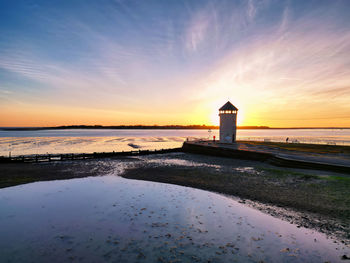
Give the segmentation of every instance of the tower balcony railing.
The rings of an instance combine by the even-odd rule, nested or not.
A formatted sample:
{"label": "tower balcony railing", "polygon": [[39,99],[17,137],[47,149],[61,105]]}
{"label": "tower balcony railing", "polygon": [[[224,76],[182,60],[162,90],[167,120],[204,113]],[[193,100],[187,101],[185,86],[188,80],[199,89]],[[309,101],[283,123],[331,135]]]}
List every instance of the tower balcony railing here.
{"label": "tower balcony railing", "polygon": [[220,113],[218,114],[237,114],[237,111],[229,110],[223,110],[218,112]]}

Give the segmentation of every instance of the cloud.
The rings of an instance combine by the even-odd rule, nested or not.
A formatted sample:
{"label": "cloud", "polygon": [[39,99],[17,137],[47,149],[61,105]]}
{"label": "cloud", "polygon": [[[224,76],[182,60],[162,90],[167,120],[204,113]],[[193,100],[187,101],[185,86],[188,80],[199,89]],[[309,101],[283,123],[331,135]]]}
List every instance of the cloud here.
{"label": "cloud", "polygon": [[[278,26],[273,30],[266,29],[270,34],[262,34],[258,37],[246,42],[246,45],[237,47],[219,63],[213,69],[206,79],[207,92],[201,92],[202,96],[206,96],[210,93],[215,93],[220,96],[217,90],[228,93],[237,87],[247,90],[255,90],[257,94],[263,93],[268,95],[270,90],[277,96],[284,94],[296,94],[305,95],[308,90],[321,89],[330,85],[346,85],[350,80],[348,73],[350,65],[346,55],[350,50],[350,32],[344,32],[344,30],[329,26],[330,21],[326,20],[316,28],[312,28],[316,22],[313,17],[306,17],[297,23],[286,27],[283,33]],[[281,21],[285,20],[284,14]]]}
{"label": "cloud", "polygon": [[37,35],[27,38],[25,33],[7,39],[0,50],[0,68],[15,75],[20,81],[12,83],[11,88],[17,86],[20,91],[34,89],[40,90],[40,96],[35,100],[28,96],[28,101],[35,103],[55,103],[59,105],[76,104],[83,107],[117,109],[136,111],[144,110],[149,112],[170,111],[189,111],[191,107],[199,109],[203,103],[209,104],[230,97],[239,108],[259,108],[259,112],[270,112],[282,109],[289,113],[301,107],[305,109],[331,103],[334,110],[350,112],[347,102],[350,98],[348,90],[350,79],[349,70],[350,36],[349,25],[328,10],[334,8],[337,12],[339,7],[318,5],[301,13],[302,5],[293,1],[279,2],[250,0],[196,3],[178,2],[172,6],[139,2],[118,2],[95,6],[88,4],[74,17],[72,10],[40,12],[40,18],[36,17],[43,30],[42,41]]}
{"label": "cloud", "polygon": [[257,10],[256,6],[254,4],[254,0],[248,0],[247,9],[247,15],[250,20],[253,20],[256,14]]}
{"label": "cloud", "polygon": [[196,52],[200,44],[206,41],[209,31],[209,26],[211,22],[211,15],[210,15],[207,10],[196,13],[193,17],[187,30],[186,37],[186,46],[187,50],[194,52]]}
{"label": "cloud", "polygon": [[249,0],[247,1],[243,1],[246,2],[246,13],[247,19],[249,22],[253,22],[257,15],[272,4],[270,0]]}
{"label": "cloud", "polygon": [[320,90],[315,91],[310,95],[315,96],[322,97],[326,99],[328,99],[339,98],[343,96],[350,97],[350,86],[345,86],[347,87],[333,87],[327,88]]}

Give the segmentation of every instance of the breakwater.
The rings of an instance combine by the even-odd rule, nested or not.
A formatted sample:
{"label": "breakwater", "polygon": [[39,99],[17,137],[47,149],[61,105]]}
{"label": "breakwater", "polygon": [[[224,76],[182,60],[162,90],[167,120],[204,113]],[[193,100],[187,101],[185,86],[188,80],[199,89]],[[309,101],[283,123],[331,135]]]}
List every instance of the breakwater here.
{"label": "breakwater", "polygon": [[[183,144],[182,151],[189,153],[202,154],[214,156],[250,160],[266,162],[275,166],[295,168],[306,169],[323,170],[335,172],[346,173],[350,173],[350,161],[349,165],[345,165],[332,163],[327,162],[323,160],[317,161],[304,160],[296,159],[291,156],[290,157],[286,156],[282,157],[275,153],[271,152],[238,149],[226,147],[226,145],[222,145],[208,142],[198,142],[186,142]],[[302,156],[303,152],[300,152],[300,156]]]}

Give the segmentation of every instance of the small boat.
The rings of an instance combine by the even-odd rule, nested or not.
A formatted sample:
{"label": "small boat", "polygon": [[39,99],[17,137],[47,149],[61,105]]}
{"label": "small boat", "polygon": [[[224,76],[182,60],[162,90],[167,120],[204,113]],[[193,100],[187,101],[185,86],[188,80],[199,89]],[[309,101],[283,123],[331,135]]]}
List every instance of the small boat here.
{"label": "small boat", "polygon": [[129,143],[128,146],[133,147],[131,148],[137,149],[141,148],[141,146],[131,143]]}

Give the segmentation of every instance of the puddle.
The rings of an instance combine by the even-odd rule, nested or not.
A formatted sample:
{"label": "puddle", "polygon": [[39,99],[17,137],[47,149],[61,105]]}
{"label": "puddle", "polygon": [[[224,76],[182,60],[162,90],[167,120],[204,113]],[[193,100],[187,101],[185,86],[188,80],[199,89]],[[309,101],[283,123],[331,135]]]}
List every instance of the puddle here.
{"label": "puddle", "polygon": [[237,168],[232,168],[235,170],[242,173],[246,173],[254,175],[258,175],[261,173],[255,169],[257,168],[251,167],[235,167]]}
{"label": "puddle", "polygon": [[0,190],[0,254],[1,262],[58,262],[74,260],[89,262],[109,261],[114,262],[167,262],[171,261],[194,262],[260,262],[341,262],[340,257],[345,254],[349,255],[349,249],[317,232],[301,228],[265,214],[241,204],[229,197],[201,190],[173,185],[124,179],[116,176],[103,176],[78,179],[33,183]]}
{"label": "puddle", "polygon": [[163,156],[159,158],[155,158],[154,156],[150,157],[140,157],[139,159],[146,161],[147,165],[150,164],[154,164],[158,166],[179,166],[192,167],[211,168],[220,169],[222,165],[211,164],[202,162],[186,160],[186,159],[175,158],[170,155],[166,155],[168,156]]}

